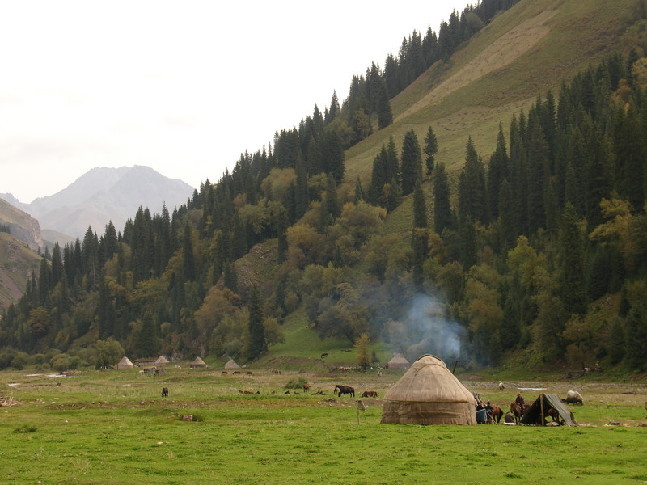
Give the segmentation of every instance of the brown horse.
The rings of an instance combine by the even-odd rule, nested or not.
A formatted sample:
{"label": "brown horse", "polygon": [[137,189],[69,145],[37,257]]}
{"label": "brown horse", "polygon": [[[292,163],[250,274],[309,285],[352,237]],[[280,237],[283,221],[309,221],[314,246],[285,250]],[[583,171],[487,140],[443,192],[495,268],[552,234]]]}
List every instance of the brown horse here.
{"label": "brown horse", "polygon": [[366,398],[373,397],[371,398],[376,398],[378,397],[378,393],[376,391],[372,390],[367,390],[362,393],[362,397]]}
{"label": "brown horse", "polygon": [[497,406],[492,406],[492,407],[488,414],[488,418],[490,419],[492,424],[499,424],[504,414],[501,408]]}
{"label": "brown horse", "polygon": [[524,405],[521,405],[513,401],[510,405],[510,411],[513,415],[515,419],[515,423],[520,425],[521,419],[522,417],[526,410],[527,410],[528,406]]}

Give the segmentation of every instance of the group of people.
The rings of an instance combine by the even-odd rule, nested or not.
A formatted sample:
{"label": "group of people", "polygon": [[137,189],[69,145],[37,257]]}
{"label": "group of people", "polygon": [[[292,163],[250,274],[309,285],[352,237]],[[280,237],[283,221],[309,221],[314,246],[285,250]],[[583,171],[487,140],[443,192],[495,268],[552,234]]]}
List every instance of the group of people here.
{"label": "group of people", "polygon": [[[476,404],[476,416],[477,424],[485,424],[493,421],[498,422],[500,418],[500,415],[496,420],[494,410],[495,408],[488,399],[485,403],[480,399],[480,395],[475,394]],[[521,393],[518,393],[514,402],[518,405],[521,412],[522,412],[526,409],[525,401]],[[510,415],[510,422],[514,422],[514,418],[511,413],[507,413],[505,417],[508,423],[508,415]],[[498,414],[502,414],[501,410],[497,406],[496,410]]]}

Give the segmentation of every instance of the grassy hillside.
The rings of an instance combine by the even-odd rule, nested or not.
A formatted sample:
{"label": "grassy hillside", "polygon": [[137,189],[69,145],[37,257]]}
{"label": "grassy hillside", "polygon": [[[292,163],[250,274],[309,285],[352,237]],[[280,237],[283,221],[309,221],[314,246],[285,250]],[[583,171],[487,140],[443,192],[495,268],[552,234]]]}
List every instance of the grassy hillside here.
{"label": "grassy hillside", "polygon": [[16,301],[23,293],[29,276],[32,270],[38,270],[40,258],[37,254],[30,250],[25,243],[8,234],[0,232],[0,308],[5,308],[11,303]]}
{"label": "grassy hillside", "polygon": [[[445,164],[451,177],[455,179],[463,164],[466,139],[471,136],[480,155],[486,160],[494,149],[500,122],[506,131],[512,115],[528,108],[538,95],[544,95],[551,88],[556,96],[562,80],[568,80],[585,67],[597,62],[611,51],[625,51],[623,36],[631,24],[636,0],[621,0],[611,3],[599,0],[526,0],[500,15],[453,56],[447,64],[437,63],[391,102],[395,122],[352,148],[346,154],[346,178],[352,182],[359,176],[365,183],[369,182],[373,161],[381,147],[392,136],[399,147],[406,131],[413,129],[422,145],[428,126],[432,126],[438,139],[439,149],[436,159]],[[409,227],[411,205],[406,203],[392,214],[388,227],[395,232]]]}

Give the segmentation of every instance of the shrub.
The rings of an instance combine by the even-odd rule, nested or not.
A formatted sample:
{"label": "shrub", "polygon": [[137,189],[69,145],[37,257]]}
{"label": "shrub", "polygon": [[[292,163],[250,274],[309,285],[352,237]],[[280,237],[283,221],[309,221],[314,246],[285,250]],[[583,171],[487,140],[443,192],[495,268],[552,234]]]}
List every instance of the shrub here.
{"label": "shrub", "polygon": [[304,385],[308,384],[307,383],[307,380],[303,377],[299,377],[296,379],[290,380],[285,386],[286,389],[302,389]]}
{"label": "shrub", "polygon": [[27,353],[23,352],[16,352],[12,360],[11,365],[14,369],[21,370],[30,363],[30,357]]}

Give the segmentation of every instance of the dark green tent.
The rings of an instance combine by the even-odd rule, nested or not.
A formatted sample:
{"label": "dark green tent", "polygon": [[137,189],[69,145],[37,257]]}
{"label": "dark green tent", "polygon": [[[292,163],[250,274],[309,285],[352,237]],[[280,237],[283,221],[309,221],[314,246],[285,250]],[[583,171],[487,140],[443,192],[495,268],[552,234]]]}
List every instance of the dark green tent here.
{"label": "dark green tent", "polygon": [[560,424],[569,425],[575,425],[577,424],[572,413],[556,394],[540,394],[533,404],[525,412],[521,420],[521,424],[531,424],[540,425],[544,423],[543,418],[549,418],[548,410],[552,408],[558,413]]}

